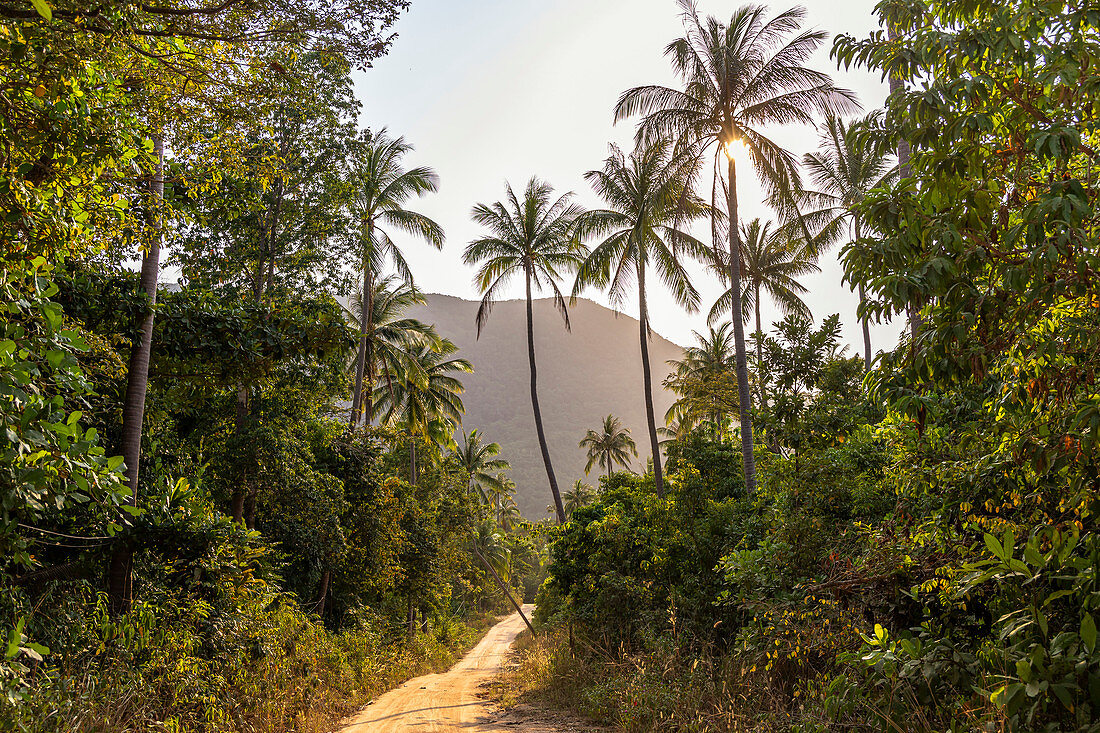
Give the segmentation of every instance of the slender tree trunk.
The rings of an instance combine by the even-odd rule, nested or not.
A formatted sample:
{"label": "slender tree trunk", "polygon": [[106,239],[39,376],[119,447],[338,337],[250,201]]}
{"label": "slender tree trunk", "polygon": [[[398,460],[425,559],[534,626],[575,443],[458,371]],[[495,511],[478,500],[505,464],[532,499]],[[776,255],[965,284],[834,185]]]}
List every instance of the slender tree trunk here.
{"label": "slender tree trunk", "polygon": [[[904,179],[912,177],[912,173],[910,161],[911,155],[911,148],[907,139],[900,137],[897,144],[899,178]],[[920,304],[914,299],[907,304],[907,312],[911,336],[914,342],[922,327]],[[904,92],[904,85],[902,80],[894,74],[889,74],[889,82],[890,97],[900,97]],[[895,43],[899,37],[894,23],[888,16],[884,18],[887,29],[888,40]]]}
{"label": "slender tree trunk", "polygon": [[542,417],[538,399],[537,386],[537,371],[534,340],[532,291],[531,274],[529,268],[525,270],[526,284],[526,307],[528,346],[530,373],[530,392],[534,418],[542,456],[554,502],[559,524],[564,524],[566,520],[566,514],[552,465],[543,426]]}
{"label": "slender tree trunk", "polygon": [[755,465],[753,451],[753,425],[744,329],[744,322],[741,305],[741,260],[736,187],[736,171],[735,162],[732,157],[728,157],[728,195],[730,267],[730,278],[733,295],[732,300],[732,317],[734,330],[739,403],[740,426],[742,446],[744,475],[746,490],[749,494],[754,493],[756,488]]}
{"label": "slender tree trunk", "polygon": [[762,353],[762,343],[761,304],[761,291],[760,282],[755,282],[755,320],[756,332],[755,336],[756,342],[757,372],[757,376],[760,399],[760,407],[763,408],[766,400],[763,370]]}
{"label": "slender tree trunk", "polygon": [[[143,317],[138,340],[132,345],[127,374],[127,387],[123,411],[121,447],[126,468],[125,477],[131,492],[130,504],[136,506],[138,497],[143,423],[155,317],[154,308],[156,303],[162,230],[159,221],[155,221],[147,252],[143,255],[140,279],[140,286],[149,301],[149,311]],[[132,579],[133,547],[124,541],[112,551],[108,576],[108,593],[110,610],[117,614],[128,610],[132,596]],[[164,147],[163,134],[157,133],[153,139],[156,162],[149,189],[152,208],[157,209],[155,216],[160,216],[159,208],[164,196]]]}
{"label": "slender tree trunk", "polygon": [[[353,391],[352,409],[349,419],[349,428],[357,428],[363,419],[365,398],[369,399],[365,393],[367,371],[374,371],[368,367],[369,353],[368,347],[373,311],[373,273],[370,261],[369,250],[373,224],[368,218],[365,223],[366,240],[363,245],[362,266],[363,272],[360,323],[360,336],[357,354],[356,373]],[[367,421],[371,417],[367,411]]]}
{"label": "slender tree trunk", "polygon": [[418,485],[418,470],[417,461],[416,438],[415,434],[410,434],[409,448],[410,462],[410,484],[414,486]]}
{"label": "slender tree trunk", "polygon": [[519,604],[511,593],[508,588],[499,575],[474,544],[473,547],[474,552],[493,577],[504,594],[522,618],[533,637],[537,635],[531,623]]}
{"label": "slender tree trunk", "polygon": [[656,429],[652,391],[652,382],[648,343],[649,338],[648,311],[645,284],[645,262],[639,255],[638,278],[639,304],[639,322],[644,394],[647,418],[647,423],[654,469],[654,484],[658,498],[664,498],[664,489],[662,465],[660,450]]}
{"label": "slender tree trunk", "polygon": [[321,577],[319,593],[319,600],[316,607],[316,612],[319,616],[323,617],[325,609],[327,595],[331,578],[331,571],[327,568]]}
{"label": "slender tree trunk", "polygon": [[415,640],[416,632],[416,611],[414,603],[414,597],[410,590],[407,600],[407,614],[406,618],[407,630],[407,641],[410,645]]}
{"label": "slender tree trunk", "polygon": [[[234,424],[234,433],[239,439],[244,431],[249,412],[249,391],[247,386],[241,383],[238,387],[236,410]],[[245,469],[239,481],[234,488],[231,503],[231,513],[234,521],[238,523],[243,522],[245,500],[248,493],[248,486],[247,469]]]}
{"label": "slender tree trunk", "polygon": [[[860,319],[864,343],[864,353],[865,373],[870,371],[872,359],[872,347],[869,326],[869,322],[866,316],[861,316]],[[865,305],[866,299],[865,286],[859,281],[858,288],[859,301],[861,306]],[[861,236],[861,230],[858,215],[853,220],[854,236],[857,242]]]}

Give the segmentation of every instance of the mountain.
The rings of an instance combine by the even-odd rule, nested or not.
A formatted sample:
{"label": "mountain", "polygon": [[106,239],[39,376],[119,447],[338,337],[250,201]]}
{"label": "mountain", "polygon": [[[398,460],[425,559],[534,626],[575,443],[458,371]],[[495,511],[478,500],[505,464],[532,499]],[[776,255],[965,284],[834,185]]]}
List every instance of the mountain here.
{"label": "mountain", "polygon": [[[637,444],[640,456],[636,468],[642,468],[650,455],[643,394],[638,321],[590,301],[580,300],[570,309],[571,331],[567,331],[551,299],[536,299],[533,304],[540,401],[549,448],[561,492],[568,491],[576,479],[584,479],[585,451],[577,446],[588,428],[598,428],[608,412],[620,417]],[[552,499],[538,444],[530,401],[525,306],[524,300],[498,301],[478,339],[475,322],[478,303],[451,296],[428,294],[426,305],[410,309],[409,315],[436,326],[440,334],[454,341],[476,369],[474,374],[464,376],[465,430],[480,429],[486,440],[500,442],[503,456],[512,464],[511,478],[517,483],[516,503],[527,518],[543,518]],[[660,386],[670,371],[666,361],[682,358],[682,348],[654,333],[650,342],[656,416],[659,426],[674,397]],[[598,467],[586,480],[596,486]]]}

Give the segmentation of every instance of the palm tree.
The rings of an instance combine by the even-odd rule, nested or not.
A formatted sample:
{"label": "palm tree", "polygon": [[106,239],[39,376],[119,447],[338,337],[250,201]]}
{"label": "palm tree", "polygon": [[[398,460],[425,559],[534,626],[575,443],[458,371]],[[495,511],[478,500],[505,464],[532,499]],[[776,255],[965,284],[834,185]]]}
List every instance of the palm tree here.
{"label": "palm tree", "polygon": [[[711,195],[716,198],[717,181],[721,179],[721,157],[726,157],[725,189],[728,220],[729,278],[733,292],[742,292],[737,189],[734,145],[743,144],[752,166],[775,199],[788,196],[797,178],[795,156],[763,134],[764,125],[798,123],[811,124],[813,112],[842,112],[856,106],[853,93],[837,88],[828,76],[803,65],[826,38],[824,31],[801,31],[805,10],[796,7],[767,20],[764,6],[746,5],[735,11],[726,25],[711,16],[701,20],[693,0],[679,0],[687,33],[667,46],[666,53],[684,84],[684,90],[654,85],[633,88],[623,93],[615,107],[616,120],[644,114],[638,133],[641,139],[671,139],[700,160],[713,151],[716,182]],[[731,299],[736,350],[744,473],[748,491],[756,490],[749,381],[740,297]]]}
{"label": "palm tree", "polygon": [[609,479],[615,466],[630,467],[631,456],[638,457],[638,451],[629,429],[623,427],[621,420],[610,414],[603,419],[603,424],[599,430],[589,429],[584,437],[579,443],[579,447],[587,449],[587,462],[585,467],[586,475],[596,463],[605,470]]}
{"label": "palm tree", "polygon": [[475,279],[483,295],[477,315],[477,331],[479,335],[501,290],[518,274],[522,274],[525,285],[531,403],[543,460],[559,523],[564,523],[566,518],[545,436],[538,398],[532,300],[534,290],[549,289],[568,330],[569,324],[567,305],[557,283],[561,272],[578,267],[586,251],[573,234],[575,221],[583,210],[572,202],[570,193],[553,200],[552,187],[532,176],[528,183],[521,202],[508,184],[506,202],[476,205],[472,212],[473,221],[488,229],[490,233],[469,243],[464,254],[465,264],[481,263]]}
{"label": "palm tree", "polygon": [[[750,309],[754,312],[758,371],[762,362],[761,293],[766,291],[784,315],[794,313],[810,317],[810,310],[800,296],[809,291],[794,278],[802,275],[820,271],[812,251],[782,229],[772,232],[772,222],[762,222],[758,217],[747,224],[741,224],[742,257],[743,273],[742,312],[747,322],[747,314]],[[730,310],[733,290],[729,288],[717,299],[710,312],[708,320],[713,323],[721,320],[722,314]],[[718,260],[710,263],[723,279],[728,270],[728,257],[715,251]],[[761,406],[765,399],[763,374],[757,374]]]}
{"label": "palm tree", "polygon": [[501,446],[495,442],[484,443],[479,430],[475,429],[468,434],[464,434],[463,446],[455,453],[459,463],[468,475],[468,489],[478,488],[480,497],[484,504],[490,504],[488,489],[503,489],[504,474],[498,472],[510,469],[509,461],[495,457],[500,454]]}
{"label": "palm tree", "polygon": [[647,296],[647,271],[651,264],[665,284],[670,287],[678,304],[692,312],[698,307],[699,296],[680,260],[683,253],[701,257],[707,246],[680,230],[681,225],[708,212],[708,206],[690,192],[695,166],[691,158],[673,158],[670,143],[655,140],[652,144],[641,143],[628,158],[614,145],[601,171],[589,171],[585,177],[606,202],[609,208],[591,211],[578,218],[578,231],[603,237],[579,269],[573,291],[574,297],[586,286],[606,287],[612,304],[617,305],[622,302],[632,280],[637,284],[643,384],[656,492],[659,497],[664,495],[663,477],[652,395],[652,381],[648,345],[650,333]]}
{"label": "palm tree", "polygon": [[459,349],[454,343],[446,339],[440,339],[439,344],[422,346],[412,355],[425,378],[413,378],[407,373],[399,375],[388,385],[377,385],[373,396],[374,414],[368,417],[379,417],[382,423],[397,427],[405,431],[410,439],[410,484],[418,483],[417,443],[422,437],[438,447],[454,447],[453,433],[460,423],[464,408],[460,395],[464,389],[455,373],[473,373],[473,367],[466,359],[453,356]]}
{"label": "palm tree", "polygon": [[682,437],[699,424],[709,424],[716,435],[724,435],[728,422],[728,415],[739,410],[736,365],[736,346],[728,322],[716,328],[712,326],[706,335],[695,332],[696,344],[685,348],[683,360],[669,360],[672,372],[664,384],[680,396],[665,415],[666,426],[675,426],[675,430],[665,430],[668,435]]}
{"label": "palm tree", "polygon": [[[850,241],[858,241],[864,233],[857,206],[871,189],[893,183],[899,171],[891,162],[888,154],[882,146],[860,141],[849,126],[837,116],[829,115],[821,129],[819,151],[805,154],[803,164],[815,189],[803,191],[801,197],[810,210],[802,212],[802,217],[816,233],[810,243],[815,255],[835,244],[847,235]],[[867,317],[861,317],[864,345],[865,370],[870,371],[872,351]],[[866,300],[864,284],[860,281],[858,290],[861,306]]]}
{"label": "palm tree", "polygon": [[[368,299],[358,295],[345,310],[349,322],[362,333],[364,304],[373,308],[365,330],[368,340],[366,353],[370,355],[370,363],[365,366],[365,372],[371,375],[371,381],[380,374],[388,387],[394,375],[401,374],[410,379],[424,379],[414,355],[421,347],[439,345],[440,338],[432,326],[404,314],[410,306],[425,304],[424,298],[416,289],[391,275],[373,282],[374,291]],[[363,413],[368,416],[373,413],[372,397],[369,392],[364,394],[361,401]],[[348,366],[358,373],[360,351]]]}
{"label": "palm tree", "polygon": [[[412,273],[400,249],[386,229],[399,230],[424,240],[440,249],[445,239],[442,227],[425,215],[405,209],[409,198],[438,190],[438,177],[431,168],[418,167],[407,170],[402,166],[402,158],[413,149],[402,137],[390,138],[385,127],[376,133],[365,132],[356,168],[352,173],[354,193],[348,206],[358,225],[358,247],[362,280],[359,313],[373,313],[375,309],[371,300],[376,291],[374,279],[388,260],[393,263],[402,279],[411,286],[413,282]],[[355,428],[371,410],[364,399],[374,389],[374,356],[370,353],[373,342],[370,331],[372,324],[370,319],[360,319],[360,332],[349,426]]]}
{"label": "palm tree", "polygon": [[595,499],[595,492],[592,486],[579,479],[574,482],[572,489],[565,494],[565,504],[567,514],[570,518],[576,509],[590,504]]}

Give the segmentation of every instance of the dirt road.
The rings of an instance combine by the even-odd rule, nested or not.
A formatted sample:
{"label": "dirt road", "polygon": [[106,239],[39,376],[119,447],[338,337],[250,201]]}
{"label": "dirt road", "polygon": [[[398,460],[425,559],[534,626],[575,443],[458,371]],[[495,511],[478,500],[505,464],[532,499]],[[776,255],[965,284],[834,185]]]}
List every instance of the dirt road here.
{"label": "dirt road", "polygon": [[[526,627],[518,614],[514,614],[492,628],[473,650],[447,672],[418,677],[381,696],[346,723],[339,733],[396,733],[410,731],[429,733],[511,731],[542,733],[564,733],[592,729],[576,725],[553,714],[553,720],[535,720],[536,711],[519,713],[502,711],[498,706],[479,696],[479,687],[495,676],[514,639]],[[533,606],[525,605],[524,612],[529,615],[533,612]]]}

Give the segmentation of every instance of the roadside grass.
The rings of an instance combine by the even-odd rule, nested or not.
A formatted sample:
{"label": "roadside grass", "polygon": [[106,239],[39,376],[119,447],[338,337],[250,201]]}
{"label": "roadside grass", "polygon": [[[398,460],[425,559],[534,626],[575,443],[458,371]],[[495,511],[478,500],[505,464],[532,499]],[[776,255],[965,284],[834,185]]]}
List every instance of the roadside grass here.
{"label": "roadside grass", "polygon": [[[151,731],[178,733],[325,733],[382,693],[411,678],[449,668],[476,644],[498,617],[488,614],[464,621],[454,618],[441,619],[410,645],[368,626],[336,634],[326,629],[316,619],[287,604],[263,610],[247,606],[233,622],[199,634],[194,617],[182,620],[130,614],[110,624],[124,635],[84,646],[85,652],[68,656],[57,666],[42,664],[15,706],[0,698],[0,730],[18,730],[24,733],[73,733]],[[134,640],[137,635],[154,641],[142,644]],[[89,623],[79,625],[86,634]]]}

